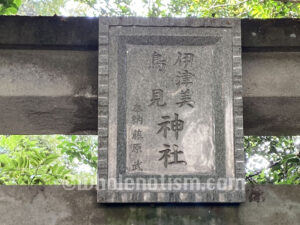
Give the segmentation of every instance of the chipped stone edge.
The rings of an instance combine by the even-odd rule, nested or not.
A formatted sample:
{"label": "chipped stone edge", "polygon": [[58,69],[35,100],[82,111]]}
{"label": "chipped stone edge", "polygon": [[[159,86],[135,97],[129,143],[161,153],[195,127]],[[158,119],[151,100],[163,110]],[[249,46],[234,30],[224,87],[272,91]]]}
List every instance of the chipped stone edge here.
{"label": "chipped stone edge", "polygon": [[[201,27],[232,28],[232,38],[233,64],[232,68],[233,96],[233,108],[234,130],[235,144],[234,142],[235,165],[235,178],[244,179],[245,174],[244,167],[243,132],[243,112],[242,89],[242,74],[241,51],[241,23],[239,19],[210,19],[188,18],[150,18],[128,17],[99,17],[99,36],[98,81],[98,135],[99,139],[98,162],[98,179],[108,180],[108,128],[109,84],[108,52],[109,46],[109,26],[147,26],[162,27],[166,26],[171,27]],[[245,190],[220,193],[207,191],[199,193],[193,192],[131,192],[111,191],[107,190],[107,181],[106,187],[102,187],[98,181],[97,201],[100,203],[144,203],[185,202],[189,203],[194,202],[245,202]]]}

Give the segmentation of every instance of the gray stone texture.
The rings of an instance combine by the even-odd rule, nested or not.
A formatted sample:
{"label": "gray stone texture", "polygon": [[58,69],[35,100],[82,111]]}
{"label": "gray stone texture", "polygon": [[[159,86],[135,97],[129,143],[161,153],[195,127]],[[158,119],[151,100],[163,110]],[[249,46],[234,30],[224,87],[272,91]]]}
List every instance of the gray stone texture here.
{"label": "gray stone texture", "polygon": [[1,134],[40,134],[75,133],[86,134],[95,129],[95,118],[97,118],[97,76],[92,76],[97,70],[97,56],[96,52],[80,51],[36,50],[22,50],[0,49],[0,111]]}
{"label": "gray stone texture", "polygon": [[[97,97],[94,97],[97,92],[98,38],[98,18],[29,17],[19,17],[0,16],[0,29],[7,31],[0,34],[0,71],[1,77],[0,88],[1,92],[0,99],[0,116],[1,120],[0,133],[5,134],[97,134]],[[300,133],[299,94],[299,75],[300,65],[299,61],[300,53],[300,19],[260,20],[253,20],[243,19],[241,23],[242,37],[243,66],[244,128],[246,135],[296,135]],[[40,83],[48,80],[51,74],[53,78],[41,99],[42,89],[35,88],[31,90],[33,83],[36,88]],[[68,91],[64,90],[64,96],[52,96],[53,93],[63,93],[58,88],[63,81],[71,81],[66,86],[70,87]],[[10,67],[15,69],[20,76],[16,77],[6,69]],[[77,97],[81,90],[86,95],[81,98]],[[31,76],[33,69],[38,72],[38,76]],[[6,94],[2,95],[4,90],[8,93],[13,93],[13,97]],[[27,82],[21,83],[17,81],[27,78]],[[252,95],[259,90],[259,96]],[[81,50],[73,55],[74,50]],[[2,65],[9,60],[9,65]],[[55,68],[50,66],[55,61]],[[281,89],[281,84],[288,88]],[[12,76],[18,79],[8,79]],[[28,93],[25,97],[24,90]],[[61,79],[55,79],[56,75]],[[72,83],[72,77],[76,77]],[[81,83],[86,85],[82,88]]]}
{"label": "gray stone texture", "polygon": [[298,225],[300,220],[300,185],[249,185],[246,189],[246,202],[239,204],[151,204],[134,204],[122,205],[118,204],[108,205],[97,204],[95,196],[96,192],[95,187],[89,190],[85,190],[81,187],[75,186],[73,190],[65,190],[60,186],[0,186],[0,225],[7,225],[89,225],[154,225],[161,224],[184,225],[197,225],[201,224],[212,225]]}
{"label": "gray stone texture", "polygon": [[[106,155],[99,159],[99,179],[108,180],[113,179],[122,184],[123,190],[110,190],[109,186],[101,181],[99,185],[106,190],[98,191],[99,202],[243,202],[243,190],[236,190],[221,191],[216,188],[212,191],[204,190],[187,190],[185,178],[198,178],[197,183],[216,183],[219,178],[244,179],[242,96],[241,45],[240,21],[235,19],[204,19],[188,18],[184,19],[158,18],[99,18],[99,85],[98,104],[101,109],[107,109],[99,112],[99,144],[103,139],[109,141],[99,147],[99,155]],[[172,181],[161,181],[158,188],[130,191],[123,188],[129,182],[125,179],[134,179],[133,184],[140,184],[139,178],[144,178],[148,183],[150,178],[161,180],[160,175],[172,176]],[[183,179],[176,184],[185,185],[176,190],[168,188],[176,179]],[[167,117],[169,121],[166,130],[162,131],[158,128]],[[189,99],[182,106],[182,92],[187,93],[189,90]],[[182,84],[185,80],[183,76],[189,76],[188,83]],[[178,130],[175,129],[173,123],[177,123]],[[215,182],[207,181],[214,178]],[[134,149],[134,145],[140,145]]]}
{"label": "gray stone texture", "polygon": [[[37,225],[110,224],[167,224],[250,225],[279,225],[283,224],[298,225],[300,220],[300,206],[299,185],[256,185],[247,187],[246,202],[239,205],[218,204],[168,205],[146,205],[140,204],[104,206],[96,203],[96,190],[84,191],[75,190],[66,192],[62,187],[52,186],[0,186],[0,224],[7,225]],[[300,55],[300,19],[253,20],[242,19],[243,75],[244,81],[243,88],[248,91],[244,95],[244,126],[246,135],[300,135],[300,104],[299,89],[291,88],[290,96],[286,96],[287,90],[274,89],[272,85],[261,85],[276,80],[278,84],[284,81],[286,87],[299,87]],[[40,77],[44,80],[55,68],[49,68],[47,62],[67,54],[69,59],[75,50],[79,50],[79,57],[85,57],[88,53],[93,55],[86,64],[80,64],[84,70],[73,71],[78,83],[87,81],[88,86],[96,87],[97,80],[98,50],[98,18],[27,17],[8,17],[0,16],[0,29],[7,32],[0,32],[0,61],[7,56],[8,50],[12,56],[11,67],[15,66],[24,77],[29,76],[32,70],[27,67],[17,66],[24,62],[41,69]],[[76,100],[75,95],[78,91],[70,92],[64,97],[54,97],[46,92],[44,97],[39,99],[34,95],[41,92],[31,92],[31,98],[23,97],[24,92],[18,92],[27,87],[18,83],[17,88],[10,87],[15,81],[0,82],[0,90],[14,91],[16,97],[0,96],[0,115],[1,121],[0,134],[41,134],[41,130],[45,134],[70,134],[74,133],[85,134],[97,134],[97,97],[91,98],[86,97]],[[67,63],[63,60],[57,61],[55,65],[63,69],[56,74],[62,77],[67,76],[69,67],[75,67],[79,63],[74,59]],[[36,61],[40,57],[36,50],[50,50],[52,54],[44,54],[44,61]],[[258,88],[261,90],[258,97],[247,95]],[[97,93],[97,88],[86,92],[91,96]],[[31,77],[30,82],[38,82],[40,78]],[[20,54],[19,50],[26,50],[26,55]],[[11,77],[12,73],[5,73],[4,76]],[[297,61],[290,67],[293,58]],[[0,63],[0,71],[5,67]],[[56,84],[60,85],[60,80],[55,80]],[[288,69],[291,73],[286,73],[284,69]],[[74,91],[78,86],[72,85]],[[54,89],[51,93],[59,90]]]}
{"label": "gray stone texture", "polygon": [[[1,64],[0,71],[2,81],[0,85],[1,94],[0,99],[0,117],[1,123],[0,134],[55,134],[59,133],[66,134],[97,134],[97,128],[97,88],[97,51],[79,51],[77,56],[83,63],[78,62],[73,51],[63,50],[48,51],[0,49],[0,60]],[[243,71],[244,129],[246,135],[296,135],[300,133],[300,117],[299,110],[300,104],[299,88],[300,52],[247,52],[242,54],[243,62]],[[51,85],[45,90],[37,88],[40,82],[49,80],[52,73]],[[61,86],[65,80],[66,87],[71,87],[68,91],[55,88]],[[15,68],[19,77],[7,71],[8,67]],[[39,76],[31,76],[33,64]],[[50,67],[48,62],[53,63],[54,58],[61,58],[55,62],[56,67]],[[71,74],[69,68],[75,68],[79,68]],[[26,77],[28,82],[19,82]],[[62,58],[66,58],[68,56],[67,64]],[[65,96],[58,96],[64,92]],[[10,60],[8,65],[3,65]],[[287,74],[284,69],[289,70]],[[285,85],[284,89],[279,87]],[[13,96],[6,94],[10,92]],[[78,97],[81,91],[82,96]],[[38,59],[43,58],[43,62]],[[10,79],[11,75],[15,79]],[[87,84],[82,86],[79,84]]]}

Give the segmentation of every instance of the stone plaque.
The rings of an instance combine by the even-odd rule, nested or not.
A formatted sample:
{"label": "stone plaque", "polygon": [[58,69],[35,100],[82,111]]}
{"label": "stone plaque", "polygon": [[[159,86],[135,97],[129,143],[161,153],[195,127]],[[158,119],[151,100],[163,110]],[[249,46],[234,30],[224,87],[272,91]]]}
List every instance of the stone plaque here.
{"label": "stone plaque", "polygon": [[154,18],[100,18],[99,35],[99,165],[98,202],[244,202],[244,171],[242,97],[241,46],[240,21],[235,19],[200,19],[190,18],[186,19]]}

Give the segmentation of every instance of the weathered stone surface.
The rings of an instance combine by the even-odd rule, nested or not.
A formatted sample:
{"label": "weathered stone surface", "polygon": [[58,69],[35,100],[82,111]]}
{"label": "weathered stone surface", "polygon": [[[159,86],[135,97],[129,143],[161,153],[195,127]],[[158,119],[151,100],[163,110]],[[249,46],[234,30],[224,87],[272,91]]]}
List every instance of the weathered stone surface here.
{"label": "weathered stone surface", "polygon": [[300,97],[299,79],[300,77],[300,52],[251,52],[243,53],[242,57],[243,61],[243,96],[248,98],[255,97],[261,97],[265,98],[270,97]]}
{"label": "weathered stone surface", "polygon": [[211,225],[281,225],[285,224],[292,225],[298,225],[300,220],[300,185],[248,185],[246,189],[246,202],[239,204],[161,204],[130,204],[126,205],[114,204],[96,204],[96,187],[86,190],[79,186],[66,190],[61,186],[0,186],[0,203],[1,225],[72,225],[76,224],[81,225],[129,225],[133,224],[144,225],[164,224],[181,225],[198,225],[200,224]]}
{"label": "weathered stone surface", "polygon": [[38,16],[40,17],[18,16],[0,16],[0,30],[5,32],[0,32],[0,48],[13,49],[17,48],[24,49],[50,49],[88,50],[97,50],[98,46],[98,19],[94,18],[72,17],[60,17],[56,16],[50,17]]}
{"label": "weathered stone surface", "polygon": [[271,51],[276,51],[280,52],[285,51],[299,52],[300,48],[300,18],[296,19],[245,19],[241,20],[242,34],[242,41],[243,51],[252,51],[256,52]]}
{"label": "weathered stone surface", "polygon": [[[98,18],[29,17],[0,16],[0,29],[7,31],[0,34],[0,74],[2,74],[0,86],[1,95],[0,116],[1,120],[0,133],[5,134],[71,134],[97,134],[97,97],[91,97],[97,95],[98,33]],[[299,66],[300,26],[299,19],[287,19],[253,20],[243,19],[241,25],[242,29],[244,109],[244,129],[246,135],[299,135],[300,131],[299,96]],[[9,68],[24,79],[11,79],[12,74],[6,71]],[[43,95],[43,100],[35,99],[39,96]],[[9,60],[9,65],[1,64]],[[64,93],[63,99],[58,96]],[[7,93],[13,94],[11,99]],[[34,120],[27,120],[33,116]],[[99,110],[105,113],[100,106]],[[58,88],[63,84],[64,88]],[[27,98],[30,93],[31,99]],[[81,96],[79,101],[77,95]],[[18,100],[13,99],[18,96]],[[49,82],[48,86],[44,84]]]}
{"label": "weathered stone surface", "polygon": [[[8,16],[0,16],[0,30],[4,30],[7,32],[1,32],[0,37],[0,47],[12,49],[18,48],[25,49],[67,49],[98,50],[98,18],[76,17],[61,17],[57,16],[49,17]],[[268,51],[272,49],[279,51],[299,51],[300,41],[300,19],[280,19],[241,19],[242,45],[245,51]]]}
{"label": "weathered stone surface", "polygon": [[10,50],[0,49],[0,125],[0,134],[58,134],[56,133],[68,134],[76,133],[83,134],[89,134],[96,130],[97,124],[97,52],[74,51],[24,50]]}
{"label": "weathered stone surface", "polygon": [[[99,95],[98,103],[100,107],[107,106],[108,114],[99,113],[99,142],[108,137],[108,145],[99,149],[100,153],[107,151],[108,158],[100,158],[99,171],[109,169],[106,175],[100,177],[104,182],[113,179],[122,186],[112,190],[108,184],[100,184],[107,189],[99,192],[99,202],[243,202],[243,191],[234,186],[228,190],[221,190],[217,187],[207,190],[206,184],[217,185],[219,179],[229,178],[235,184],[237,177],[242,184],[244,177],[242,99],[242,85],[240,24],[238,20],[216,19],[156,19],[134,18],[100,18],[99,37]],[[156,179],[157,186],[149,188],[150,179]],[[126,189],[129,182],[133,183],[132,188]],[[193,190],[201,184],[205,187]],[[108,77],[108,86],[106,81],[103,77]],[[195,179],[187,182],[183,179]],[[163,181],[161,176],[166,176]]]}
{"label": "weathered stone surface", "polygon": [[[3,63],[0,69],[1,78],[0,89],[1,93],[0,98],[1,103],[0,112],[1,125],[0,134],[74,134],[97,134],[97,52],[88,52],[84,51],[76,52],[72,51],[0,50],[0,62],[10,62],[7,66]],[[295,52],[249,52],[243,54],[243,72],[244,130],[246,135],[297,135],[300,131],[300,119],[299,108],[300,96],[299,90],[300,52]],[[100,107],[99,111],[105,114],[105,109]],[[14,70],[14,74],[7,71]],[[60,88],[63,84],[67,88]],[[107,81],[104,75],[103,79]]]}
{"label": "weathered stone surface", "polygon": [[300,128],[300,112],[299,114],[300,91],[299,87],[300,83],[300,52],[247,52],[242,55],[243,59],[243,83],[244,117],[244,126],[246,135],[298,135]]}

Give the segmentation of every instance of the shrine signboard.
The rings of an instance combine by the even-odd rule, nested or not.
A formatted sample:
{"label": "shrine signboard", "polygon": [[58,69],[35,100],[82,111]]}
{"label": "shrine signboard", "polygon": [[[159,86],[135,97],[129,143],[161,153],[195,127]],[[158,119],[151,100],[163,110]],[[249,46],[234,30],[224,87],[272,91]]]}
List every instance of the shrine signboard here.
{"label": "shrine signboard", "polygon": [[244,202],[244,169],[242,104],[241,39],[239,19],[184,19],[100,18],[99,35],[99,167],[98,202]]}

